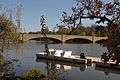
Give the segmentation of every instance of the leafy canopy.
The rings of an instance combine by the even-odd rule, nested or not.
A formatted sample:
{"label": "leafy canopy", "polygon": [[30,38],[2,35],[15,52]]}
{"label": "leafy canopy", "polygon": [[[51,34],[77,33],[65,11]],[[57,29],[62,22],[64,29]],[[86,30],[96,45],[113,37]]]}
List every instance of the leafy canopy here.
{"label": "leafy canopy", "polygon": [[94,18],[100,19],[95,22],[99,24],[102,23],[108,25],[106,26],[97,26],[96,29],[99,29],[96,31],[99,31],[100,28],[100,31],[105,31],[107,36],[108,36],[108,38],[107,42],[104,43],[103,46],[107,47],[108,51],[108,55],[105,55],[109,58],[108,59],[118,60],[117,61],[118,64],[120,61],[120,40],[119,42],[120,38],[120,1],[118,0],[114,0],[110,1],[106,0],[74,0],[78,3],[77,4],[74,8],[73,6],[72,9],[73,14],[71,16],[67,16],[69,15],[64,11],[63,10],[62,17],[61,21],[65,24],[69,26],[70,25],[72,25],[72,30],[73,32],[74,28],[76,28],[81,26],[81,18],[89,18],[90,20],[94,20]]}

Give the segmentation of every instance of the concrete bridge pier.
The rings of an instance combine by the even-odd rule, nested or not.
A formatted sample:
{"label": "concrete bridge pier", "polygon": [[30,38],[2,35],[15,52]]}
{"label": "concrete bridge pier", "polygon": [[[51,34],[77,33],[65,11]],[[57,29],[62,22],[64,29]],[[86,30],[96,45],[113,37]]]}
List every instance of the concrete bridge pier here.
{"label": "concrete bridge pier", "polygon": [[97,43],[95,42],[97,41],[93,40],[93,44]]}
{"label": "concrete bridge pier", "polygon": [[95,36],[92,36],[92,40],[93,44],[97,41],[95,41]]}
{"label": "concrete bridge pier", "polygon": [[62,44],[65,44],[65,41],[63,39]]}
{"label": "concrete bridge pier", "polygon": [[25,34],[21,34],[20,37],[21,44],[22,42],[23,44],[27,42],[26,35]]}

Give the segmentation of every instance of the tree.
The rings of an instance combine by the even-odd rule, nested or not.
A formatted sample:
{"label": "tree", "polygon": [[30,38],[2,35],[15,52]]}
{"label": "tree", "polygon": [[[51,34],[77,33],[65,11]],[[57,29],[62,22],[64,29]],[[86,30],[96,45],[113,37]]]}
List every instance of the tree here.
{"label": "tree", "polygon": [[16,19],[17,24],[18,28],[19,29],[20,29],[21,21],[21,12],[23,8],[23,7],[24,6],[21,5],[17,6]]}
{"label": "tree", "polygon": [[48,27],[47,26],[45,30],[46,34],[50,34],[48,33],[50,32]]}
{"label": "tree", "polygon": [[47,29],[48,28],[44,25],[46,25],[45,22],[44,15],[42,15],[40,20],[40,24],[42,28],[41,27],[41,31],[44,37],[45,45],[45,50],[47,53],[48,56],[50,54],[48,48],[48,41],[46,33]]}
{"label": "tree", "polygon": [[[108,37],[107,43],[106,41],[103,45],[103,46],[107,47],[107,48],[109,52],[109,54],[107,56],[110,58],[108,59],[113,58],[115,61],[116,59],[119,64],[120,60],[120,47],[118,47],[120,44],[120,40],[119,42],[120,36],[120,4],[119,0],[115,0],[107,2],[107,1],[97,0],[74,0],[77,1],[77,5],[74,7],[72,7],[73,14],[70,16],[68,16],[66,12],[63,12],[63,16],[62,14],[63,20],[61,21],[67,24],[72,24],[74,25],[73,28],[79,27],[77,26],[81,24],[81,18],[89,18],[90,20],[94,20],[94,18],[100,19],[95,22],[99,24],[101,23],[105,24],[108,26],[103,26],[105,27],[101,30],[105,30],[106,34]],[[101,29],[100,27],[99,29]]]}
{"label": "tree", "polygon": [[37,80],[44,79],[46,76],[46,74],[40,70],[37,69],[39,68],[34,68],[30,70],[23,74],[22,77],[23,79],[30,80],[30,79],[33,80]]}
{"label": "tree", "polygon": [[20,32],[19,33],[20,26],[18,29],[18,25],[16,25],[15,21],[13,21],[14,19],[13,18],[17,16],[13,14],[17,13],[15,12],[16,13],[11,12],[14,10],[16,11],[16,9],[7,9],[4,7],[0,5],[1,9],[0,7],[1,12],[0,10],[1,14],[0,12],[0,72],[4,72],[5,73],[9,71],[13,70],[13,66],[11,65],[15,64],[13,62],[18,60],[8,59],[10,60],[4,58],[8,58],[8,55],[5,55],[6,51],[11,47],[16,47],[20,42],[19,38]]}
{"label": "tree", "polygon": [[[2,11],[2,10],[1,8],[1,12],[3,12],[3,13],[0,14],[0,35],[1,45],[0,49],[1,47],[1,52],[4,52],[6,48],[7,50],[10,46],[11,45],[16,46],[19,42],[19,35],[20,35],[18,31],[19,31],[20,27],[20,25],[18,29],[18,25],[15,24],[13,20],[13,16],[14,17],[11,11],[11,8],[10,10],[10,14],[9,11],[9,9],[5,14],[4,11]],[[20,11],[16,13],[21,13],[21,11]],[[8,16],[7,14],[9,13],[10,15]],[[17,10],[18,10],[19,6],[18,6]]]}

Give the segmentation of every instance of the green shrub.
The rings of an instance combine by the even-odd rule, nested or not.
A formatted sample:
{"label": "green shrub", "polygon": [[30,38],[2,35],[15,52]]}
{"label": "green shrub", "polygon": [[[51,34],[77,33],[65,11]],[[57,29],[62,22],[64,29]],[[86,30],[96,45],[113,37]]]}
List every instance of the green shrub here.
{"label": "green shrub", "polygon": [[39,71],[36,67],[35,69],[30,70],[23,74],[22,77],[22,78],[26,79],[30,79],[34,80],[41,79],[46,77],[46,74],[40,70]]}

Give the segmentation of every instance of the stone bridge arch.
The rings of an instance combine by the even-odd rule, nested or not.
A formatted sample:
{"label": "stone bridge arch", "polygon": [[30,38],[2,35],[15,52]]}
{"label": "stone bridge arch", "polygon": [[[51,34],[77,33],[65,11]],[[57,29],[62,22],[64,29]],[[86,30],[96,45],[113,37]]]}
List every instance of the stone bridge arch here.
{"label": "stone bridge arch", "polygon": [[[24,40],[22,41],[25,42],[31,39],[39,38],[43,38],[44,37],[43,34],[23,34],[25,35],[21,35],[20,40]],[[51,39],[55,39],[61,42],[62,42],[61,39],[61,35],[47,35],[47,37]]]}
{"label": "stone bridge arch", "polygon": [[[47,34],[47,37],[50,38],[58,40],[62,42],[63,43],[64,43],[68,40],[77,38],[84,39],[91,41],[94,43],[99,40],[103,40],[104,39],[105,40],[109,37],[100,37],[86,36],[72,35],[65,35],[61,36],[61,35]],[[40,38],[44,37],[43,34],[21,34],[20,37],[20,41],[21,39],[24,43],[25,42],[31,39],[36,38]]]}
{"label": "stone bridge arch", "polygon": [[95,37],[94,40],[95,44],[97,41],[106,40],[108,39],[108,37]]}
{"label": "stone bridge arch", "polygon": [[95,37],[94,40],[96,44],[98,41],[105,41],[109,38],[107,37]]}
{"label": "stone bridge arch", "polygon": [[73,35],[64,35],[64,40],[63,41],[64,43],[69,40],[74,39],[83,39],[88,40],[92,42],[93,42],[93,38],[90,36],[85,36]]}

